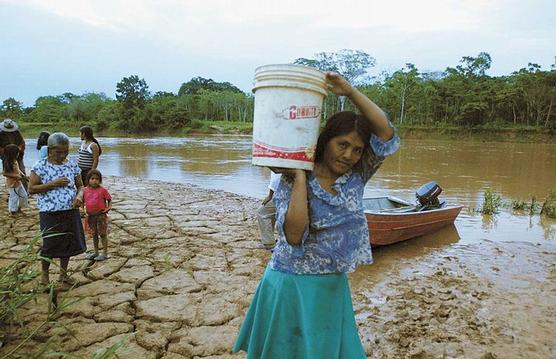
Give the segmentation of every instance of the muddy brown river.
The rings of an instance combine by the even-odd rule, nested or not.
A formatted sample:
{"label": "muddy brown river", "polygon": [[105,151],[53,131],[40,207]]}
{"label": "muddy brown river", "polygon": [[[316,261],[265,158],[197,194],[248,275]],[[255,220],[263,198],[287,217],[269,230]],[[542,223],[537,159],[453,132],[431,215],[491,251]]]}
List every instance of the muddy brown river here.
{"label": "muddy brown river", "polygon": [[[443,189],[441,197],[451,203],[464,205],[464,209],[457,219],[454,227],[448,229],[441,235],[433,235],[430,241],[436,245],[442,244],[478,242],[484,240],[497,241],[556,242],[556,221],[537,214],[530,216],[528,211],[512,211],[509,205],[513,198],[530,202],[533,195],[541,204],[550,189],[556,189],[556,144],[485,142],[466,139],[461,141],[445,140],[403,140],[401,149],[392,157],[388,159],[367,186],[366,196],[393,195],[413,202],[415,190],[421,185],[435,179]],[[268,169],[251,166],[251,137],[238,135],[206,135],[202,136],[142,138],[99,138],[103,151],[99,168],[105,175],[126,176],[180,183],[189,183],[210,189],[218,189],[262,199],[266,193],[269,176]],[[482,206],[484,191],[488,188],[499,194],[507,206],[500,209],[500,213],[493,216],[483,216],[475,211]],[[36,160],[37,152],[33,147],[33,142],[29,140],[26,161],[28,168]],[[76,156],[79,140],[72,137],[73,152]]]}

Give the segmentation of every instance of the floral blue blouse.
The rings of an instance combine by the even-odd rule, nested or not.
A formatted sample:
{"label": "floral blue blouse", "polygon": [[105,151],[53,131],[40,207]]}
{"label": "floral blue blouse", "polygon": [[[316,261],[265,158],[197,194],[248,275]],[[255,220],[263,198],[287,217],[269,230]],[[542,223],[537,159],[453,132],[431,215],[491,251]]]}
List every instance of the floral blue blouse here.
{"label": "floral blue blouse", "polygon": [[62,164],[51,164],[46,158],[40,160],[32,167],[31,171],[35,173],[40,179],[43,184],[62,177],[69,178],[69,184],[63,187],[59,187],[37,194],[37,205],[40,212],[51,212],[73,209],[73,200],[77,194],[77,190],[75,182],[75,177],[80,175],[81,171],[76,162],[71,159]]}
{"label": "floral blue blouse", "polygon": [[294,246],[287,243],[283,227],[293,185],[283,177],[273,197],[277,210],[276,217],[276,226],[279,237],[269,264],[272,269],[292,274],[320,274],[353,272],[358,266],[373,263],[367,223],[362,201],[365,184],[379,168],[385,158],[397,151],[400,145],[400,140],[396,132],[393,137],[385,143],[373,134],[370,142],[371,148],[363,156],[357,169],[349,171],[337,179],[332,187],[338,194],[333,195],[322,188],[313,173],[308,173],[308,196],[310,212],[310,226],[306,228],[300,245]]}

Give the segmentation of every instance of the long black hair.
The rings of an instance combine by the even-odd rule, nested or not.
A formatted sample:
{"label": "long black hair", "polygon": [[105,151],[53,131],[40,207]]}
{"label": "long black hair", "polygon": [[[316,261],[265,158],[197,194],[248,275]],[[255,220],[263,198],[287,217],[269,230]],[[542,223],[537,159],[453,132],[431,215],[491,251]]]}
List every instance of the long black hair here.
{"label": "long black hair", "polygon": [[14,170],[14,162],[16,162],[18,158],[20,152],[18,146],[14,144],[9,144],[4,147],[4,152],[3,156],[2,161],[4,172],[13,172]]}
{"label": "long black hair", "polygon": [[50,137],[50,133],[47,131],[42,131],[39,135],[37,142],[37,147],[36,145],[37,150],[39,150],[43,147],[41,146],[47,146],[49,135]]}
{"label": "long black hair", "polygon": [[93,135],[93,131],[91,127],[89,126],[83,126],[80,128],[80,132],[84,135],[85,139],[90,140],[97,144],[97,145],[99,149],[99,157],[102,152],[101,146],[100,145],[98,141]]}
{"label": "long black hair", "polygon": [[[351,111],[343,111],[335,114],[328,118],[325,126],[321,132],[318,138],[315,155],[315,162],[317,163],[323,160],[325,149],[332,138],[350,133],[351,132],[355,131],[363,142],[364,146],[362,158],[367,155],[370,150],[369,140],[372,134],[372,128],[368,121],[364,116]],[[354,167],[354,171],[360,171],[360,159]]]}

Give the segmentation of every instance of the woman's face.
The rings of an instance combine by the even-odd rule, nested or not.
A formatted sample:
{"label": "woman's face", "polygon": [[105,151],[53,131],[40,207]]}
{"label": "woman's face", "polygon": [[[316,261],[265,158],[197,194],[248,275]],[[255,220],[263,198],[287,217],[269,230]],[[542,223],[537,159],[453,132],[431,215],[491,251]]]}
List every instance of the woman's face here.
{"label": "woman's face", "polygon": [[83,132],[80,132],[80,139],[83,140],[85,139],[85,136]]}
{"label": "woman's face", "polygon": [[48,152],[49,159],[55,163],[63,163],[66,159],[68,155],[69,151],[69,145],[60,145],[53,147],[49,147]]}
{"label": "woman's face", "polygon": [[334,137],[329,141],[325,149],[323,159],[323,163],[330,172],[338,177],[342,175],[352,168],[361,158],[364,148],[364,143],[355,130],[347,134]]}

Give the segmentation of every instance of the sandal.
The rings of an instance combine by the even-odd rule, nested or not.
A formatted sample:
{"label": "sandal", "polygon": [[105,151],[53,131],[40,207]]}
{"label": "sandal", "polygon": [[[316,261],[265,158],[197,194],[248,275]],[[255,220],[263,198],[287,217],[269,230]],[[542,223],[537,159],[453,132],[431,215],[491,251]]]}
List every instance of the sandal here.
{"label": "sandal", "polygon": [[109,256],[107,255],[102,254],[97,256],[96,256],[94,260],[97,261],[103,261],[109,258]]}
{"label": "sandal", "polygon": [[94,260],[100,255],[93,253],[91,253],[87,255],[86,258],[86,259],[90,260]]}

